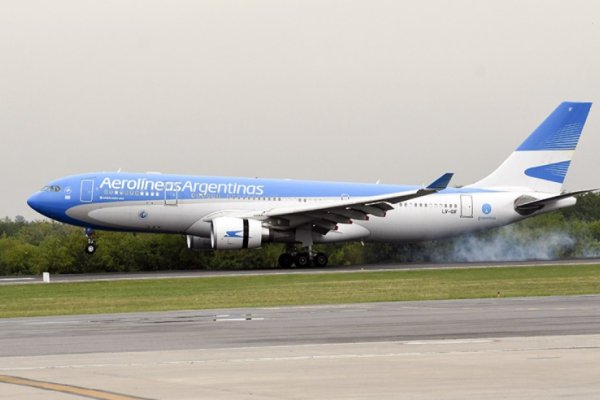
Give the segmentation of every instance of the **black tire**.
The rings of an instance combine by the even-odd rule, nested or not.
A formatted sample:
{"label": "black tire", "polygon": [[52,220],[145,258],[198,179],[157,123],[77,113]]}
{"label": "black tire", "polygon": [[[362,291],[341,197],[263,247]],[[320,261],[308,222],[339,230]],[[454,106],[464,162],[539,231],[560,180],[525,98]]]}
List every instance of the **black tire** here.
{"label": "black tire", "polygon": [[328,262],[328,258],[326,254],[322,253],[317,253],[317,254],[313,259],[314,263],[316,267],[324,267],[326,266]]}
{"label": "black tire", "polygon": [[284,253],[279,256],[278,263],[281,268],[290,268],[294,262],[294,259],[292,255],[288,253]]}
{"label": "black tire", "polygon": [[310,258],[308,253],[300,253],[296,255],[295,260],[295,265],[300,268],[308,267],[310,264]]}
{"label": "black tire", "polygon": [[93,255],[96,250],[96,248],[95,244],[88,244],[85,249],[86,253],[91,255],[92,253]]}

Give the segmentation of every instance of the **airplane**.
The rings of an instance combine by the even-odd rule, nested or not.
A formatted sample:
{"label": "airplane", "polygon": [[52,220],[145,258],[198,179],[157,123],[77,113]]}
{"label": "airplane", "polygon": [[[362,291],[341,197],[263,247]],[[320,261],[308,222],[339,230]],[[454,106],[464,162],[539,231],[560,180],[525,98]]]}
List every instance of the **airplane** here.
{"label": "airplane", "polygon": [[279,267],[327,266],[327,254],[313,251],[313,244],[355,241],[370,242],[411,242],[444,238],[498,227],[575,204],[577,196],[594,190],[583,190],[567,193],[562,191],[563,183],[591,106],[589,102],[563,102],[523,141],[494,172],[473,184],[456,188],[448,187],[452,173],[445,173],[428,186],[331,182],[272,179],[170,175],[154,173],[97,172],[64,177],[51,182],[27,200],[30,207],[47,217],[68,224],[84,227],[87,240],[86,250],[90,255],[96,251],[95,230],[169,233],[185,235],[189,249],[251,249],[273,242],[286,243],[286,250],[278,259]]}

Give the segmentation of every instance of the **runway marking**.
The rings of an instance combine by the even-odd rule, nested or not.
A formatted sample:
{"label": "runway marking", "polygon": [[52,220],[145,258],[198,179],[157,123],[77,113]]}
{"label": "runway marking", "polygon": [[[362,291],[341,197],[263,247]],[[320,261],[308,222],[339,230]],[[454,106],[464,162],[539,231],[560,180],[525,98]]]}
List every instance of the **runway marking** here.
{"label": "runway marking", "polygon": [[248,321],[257,321],[264,320],[264,318],[232,318],[228,319],[215,319],[214,322],[229,322]]}
{"label": "runway marking", "polygon": [[100,400],[148,400],[150,399],[140,397],[132,396],[99,390],[86,388],[75,386],[43,381],[4,375],[0,375],[0,383],[5,383],[45,390],[58,392]]}
{"label": "runway marking", "polygon": [[214,322],[222,322],[243,321],[261,321],[265,319],[261,317],[253,317],[252,314],[245,314],[241,316],[237,317],[230,316],[229,314],[219,314],[221,315],[216,315],[213,319]]}

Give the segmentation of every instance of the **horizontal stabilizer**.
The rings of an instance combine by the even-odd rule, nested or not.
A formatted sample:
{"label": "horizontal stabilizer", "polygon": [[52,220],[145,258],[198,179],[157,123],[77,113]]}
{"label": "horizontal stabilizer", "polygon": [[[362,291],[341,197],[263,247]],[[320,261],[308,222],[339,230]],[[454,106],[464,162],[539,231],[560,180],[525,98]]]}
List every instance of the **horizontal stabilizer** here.
{"label": "horizontal stabilizer", "polygon": [[515,211],[523,215],[528,215],[543,208],[547,204],[563,199],[592,192],[599,190],[600,189],[591,189],[589,190],[584,190],[567,193],[543,199],[524,198],[522,197],[518,199],[515,203]]}

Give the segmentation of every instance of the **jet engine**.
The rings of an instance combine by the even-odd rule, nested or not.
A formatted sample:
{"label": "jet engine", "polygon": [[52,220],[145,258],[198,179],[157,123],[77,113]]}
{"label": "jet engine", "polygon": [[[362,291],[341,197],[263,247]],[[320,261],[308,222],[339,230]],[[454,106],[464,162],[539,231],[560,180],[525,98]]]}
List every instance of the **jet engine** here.
{"label": "jet engine", "polygon": [[213,249],[233,249],[256,248],[260,247],[263,239],[263,233],[268,239],[268,229],[262,227],[261,221],[251,219],[227,217],[220,217],[212,220],[211,237],[211,244]]}
{"label": "jet engine", "polygon": [[212,249],[211,240],[208,238],[201,237],[199,236],[187,235],[187,245],[189,249],[198,250],[208,250]]}

